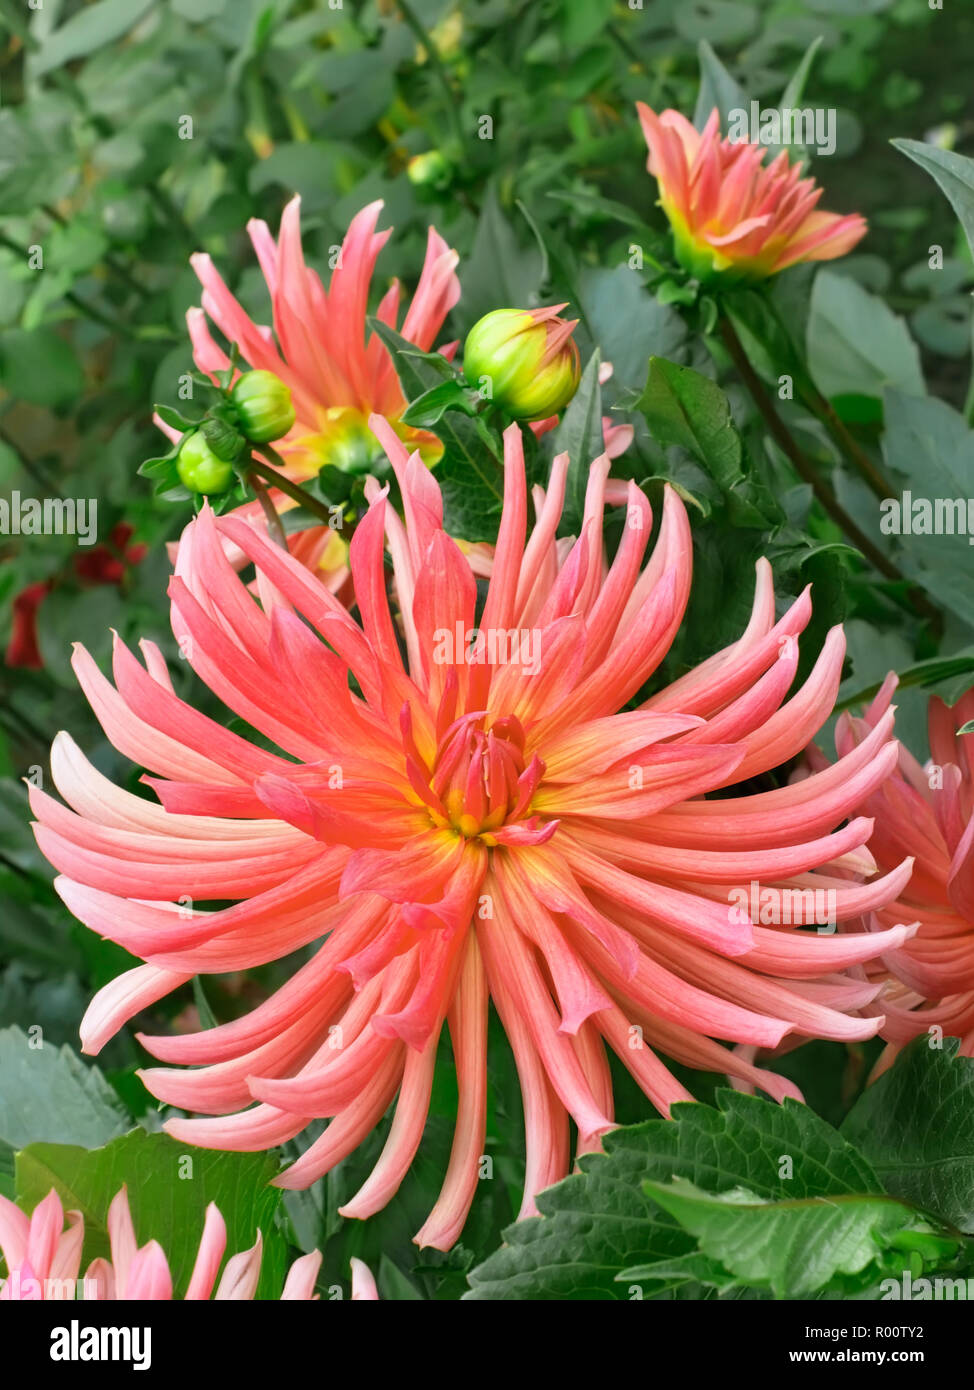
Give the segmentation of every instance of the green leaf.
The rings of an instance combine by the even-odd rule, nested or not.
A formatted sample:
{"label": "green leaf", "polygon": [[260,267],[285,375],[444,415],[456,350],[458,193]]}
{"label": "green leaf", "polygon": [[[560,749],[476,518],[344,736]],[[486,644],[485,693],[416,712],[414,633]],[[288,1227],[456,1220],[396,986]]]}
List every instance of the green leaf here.
{"label": "green leaf", "polygon": [[[435,476],[443,494],[445,529],[452,535],[468,541],[495,541],[503,503],[503,476],[499,446],[496,453],[486,445],[478,426],[483,423],[454,415],[450,418],[444,416],[437,422],[435,432],[444,444],[444,454],[436,465]],[[390,352],[401,387],[411,403],[442,382],[439,371],[424,361],[424,355],[387,325],[371,317],[368,321],[369,329],[378,335]]]}
{"label": "green leaf", "polygon": [[155,6],[157,0],[99,0],[95,4],[82,8],[69,17],[54,33],[45,38],[40,49],[29,57],[29,70],[32,78],[36,78],[122,38]]}
{"label": "green leaf", "polygon": [[66,340],[51,327],[37,327],[30,331],[19,329],[9,330],[0,337],[0,382],[12,397],[38,405],[59,409],[71,403],[81,394],[85,383],[83,370],[79,359]]}
{"label": "green leaf", "polygon": [[690,368],[681,366],[657,357],[651,357],[646,385],[634,406],[644,414],[653,437],[665,447],[679,446],[693,456],[715,483],[729,504],[733,525],[763,527],[780,518],[780,511],[767,489],[749,474],[749,463],[725,393],[715,382]]}
{"label": "green leaf", "polygon": [[485,197],[470,256],[466,258],[460,268],[462,295],[459,307],[465,323],[472,324],[489,311],[504,307],[528,308],[538,303],[542,269],[542,256],[536,245],[522,247],[501,208],[495,192],[491,189]]}
{"label": "green leaf", "polygon": [[57,1048],[32,1034],[30,1040],[17,1026],[0,1030],[0,1154],[9,1154],[35,1141],[58,1140],[90,1147],[102,1144],[130,1129],[132,1121],[115,1092],[96,1067],[84,1064],[67,1046]]}
{"label": "green leaf", "polygon": [[706,39],[701,39],[698,46],[698,56],[700,68],[700,84],[693,122],[697,129],[702,129],[715,106],[719,109],[722,127],[724,127],[729,111],[748,107],[748,95],[726,69]]}
{"label": "green leaf", "polygon": [[682,1257],[695,1250],[695,1242],[641,1188],[646,1178],[666,1182],[677,1176],[709,1189],[744,1187],[766,1201],[846,1194],[882,1194],[871,1165],[829,1125],[804,1106],[789,1100],[782,1106],[729,1090],[717,1092],[718,1109],[692,1102],[675,1105],[671,1121],[655,1120],[607,1134],[604,1154],[582,1157],[580,1173],[538,1195],[539,1217],[518,1223],[504,1231],[505,1245],[472,1271],[467,1299],[624,1299],[629,1291],[616,1280],[621,1271],[652,1261]]}
{"label": "green leaf", "polygon": [[961,414],[942,401],[889,389],[884,396],[885,431],[883,449],[888,471],[904,492],[877,505],[877,526],[885,543],[897,536],[895,558],[902,571],[927,589],[932,597],[974,629],[974,591],[969,583],[958,582],[958,576],[969,572],[972,554],[971,540],[974,535],[974,510],[969,501],[974,470],[974,435]]}
{"label": "green leaf", "polygon": [[932,1213],[967,1233],[974,1233],[974,1059],[958,1056],[959,1039],[946,1037],[938,1047],[933,1037],[919,1037],[909,1044],[894,1066],[865,1091],[842,1124],[842,1136],[857,1146],[873,1165],[887,1191]]}
{"label": "green leaf", "polygon": [[601,360],[600,350],[596,349],[588,361],[577,390],[554,433],[554,453],[568,452],[570,462],[566,485],[564,529],[578,533],[583,515],[585,496],[591,463],[604,452],[601,394],[599,375]]}
{"label": "green leaf", "polygon": [[431,388],[413,401],[402,416],[402,423],[420,428],[430,428],[435,426],[447,411],[455,410],[471,417],[477,414],[484,403],[479,394],[456,379],[451,379]]}
{"label": "green leaf", "polygon": [[894,139],[890,143],[933,177],[951,204],[961,223],[971,250],[974,254],[974,159],[940,147],[909,139]]}
{"label": "green leaf", "polygon": [[107,1215],[110,1202],[124,1183],[127,1187],[135,1231],[140,1244],[157,1239],[167,1256],[177,1296],[184,1294],[195,1259],[209,1201],[217,1203],[227,1225],[227,1257],[252,1247],[258,1228],[262,1232],[264,1251],[258,1297],[279,1298],[287,1261],[287,1244],[275,1221],[281,1190],[268,1185],[279,1169],[276,1160],[269,1154],[226,1153],[187,1148],[165,1135],[136,1130],[94,1151],[56,1143],[32,1144],[16,1156],[16,1189],[18,1205],[29,1212],[54,1186],[66,1209],[80,1209],[85,1221],[85,1263],[98,1256],[108,1256]]}
{"label": "green leaf", "polygon": [[811,372],[820,390],[828,397],[855,394],[880,397],[887,386],[921,397],[926,392],[918,350],[903,320],[878,297],[869,293],[848,276],[821,269],[814,280],[807,334],[807,348]]}
{"label": "green leaf", "polygon": [[645,414],[652,435],[664,446],[679,445],[696,458],[726,492],[743,479],[743,444],[732,417],[726,394],[713,381],[688,367],[682,367],[657,357],[651,357],[646,385],[635,406]]}
{"label": "green leaf", "polygon": [[[831,1286],[837,1291],[869,1287],[885,1269],[884,1257],[897,1235],[924,1225],[910,1208],[883,1195],[840,1194],[774,1202],[757,1202],[754,1194],[742,1189],[714,1195],[679,1177],[670,1184],[646,1181],[643,1190],[699,1240],[699,1252],[719,1267],[712,1279],[724,1288],[735,1280],[750,1288],[767,1289],[778,1299],[808,1297]],[[651,1264],[620,1272],[619,1281],[657,1278]]]}
{"label": "green leaf", "polygon": [[823,42],[823,35],[818,35],[810,43],[793,75],[789,80],[782,94],[779,109],[796,108],[800,102],[817,53]]}

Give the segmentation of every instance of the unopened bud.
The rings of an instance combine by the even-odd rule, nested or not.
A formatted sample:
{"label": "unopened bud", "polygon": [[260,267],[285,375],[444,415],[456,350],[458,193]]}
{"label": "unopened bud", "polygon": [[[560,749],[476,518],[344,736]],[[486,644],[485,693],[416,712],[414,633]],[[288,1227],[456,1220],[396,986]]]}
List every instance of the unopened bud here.
{"label": "unopened bud", "polygon": [[231,390],[231,401],[236,409],[241,430],[254,443],[269,443],[283,437],[293,426],[296,416],[289,388],[273,373],[263,370],[253,370],[240,376]]}
{"label": "unopened bud", "polygon": [[475,386],[482,378],[489,382],[489,398],[515,418],[535,422],[560,412],[574,395],[580,379],[579,351],[571,333],[579,320],[564,320],[558,317],[563,304],[534,310],[502,309],[491,312],[479,320],[468,334],[463,353],[463,371],[468,381]]}
{"label": "unopened bud", "polygon": [[218,456],[211,448],[200,429],[185,438],[176,460],[177,471],[181,482],[192,492],[208,495],[215,495],[226,491],[232,482],[234,474],[231,464]]}

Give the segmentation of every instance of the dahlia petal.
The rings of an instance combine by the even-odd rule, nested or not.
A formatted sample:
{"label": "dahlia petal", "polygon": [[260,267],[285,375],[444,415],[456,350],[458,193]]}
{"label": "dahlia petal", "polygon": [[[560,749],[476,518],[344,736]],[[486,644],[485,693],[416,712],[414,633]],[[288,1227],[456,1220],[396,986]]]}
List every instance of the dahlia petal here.
{"label": "dahlia petal", "polygon": [[255,1245],[249,1250],[233,1256],[228,1260],[215,1294],[215,1301],[247,1301],[255,1298],[259,1281],[262,1258],[262,1233],[258,1230]]}
{"label": "dahlia petal", "polygon": [[487,1028],[488,986],[478,940],[472,931],[467,939],[449,1019],[450,1034],[457,1076],[459,1101],[453,1142],[445,1180],[433,1209],[413,1241],[421,1248],[448,1249],[458,1237],[476,1193],[485,1134],[487,1105]]}
{"label": "dahlia petal", "polygon": [[323,1258],[322,1253],[316,1250],[300,1257],[293,1262],[287,1275],[281,1297],[281,1301],[311,1301],[314,1297],[314,1287]]}
{"label": "dahlia petal", "polygon": [[356,1257],[352,1257],[350,1263],[352,1274],[352,1291],[351,1296],[353,1301],[378,1301],[378,1293],[374,1277],[366,1264]]}
{"label": "dahlia petal", "polygon": [[225,1221],[215,1204],[210,1202],[206,1209],[204,1228],[190,1280],[185,1296],[186,1301],[207,1300],[211,1294],[225,1249],[227,1236]]}

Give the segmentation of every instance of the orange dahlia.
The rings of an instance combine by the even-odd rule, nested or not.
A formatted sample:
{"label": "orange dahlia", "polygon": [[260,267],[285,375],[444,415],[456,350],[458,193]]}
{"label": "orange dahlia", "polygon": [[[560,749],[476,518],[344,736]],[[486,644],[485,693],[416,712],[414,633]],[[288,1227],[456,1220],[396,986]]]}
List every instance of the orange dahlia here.
{"label": "orange dahlia", "polygon": [[[731,1074],[779,1099],[797,1089],[716,1041],[773,1049],[786,1036],[861,1040],[883,1022],[859,1014],[880,988],[846,976],[846,968],[904,944],[912,929],[896,924],[879,933],[807,930],[807,889],[830,892],[835,922],[857,919],[895,899],[909,878],[909,860],[864,883],[842,876],[873,827],[849,812],[887,778],[897,758],[889,715],[837,764],[792,787],[706,799],[792,759],[830,714],[841,673],[844,635],[832,630],[808,679],[789,697],[811,604],[807,590],[777,618],[769,564],[760,562],[752,617],[741,639],[647,699],[644,691],[679,629],[691,587],[691,536],[683,503],[667,488],[655,548],[643,566],[654,517],[636,484],[607,486],[608,457],[591,465],[580,538],[557,540],[569,459],[555,459],[546,490],[535,489],[532,528],[519,427],[505,432],[505,497],[500,529],[483,609],[471,563],[444,530],[436,478],[383,418],[371,422],[397,474],[405,522],[375,481],[349,549],[355,608],[347,609],[290,556],[241,519],[204,510],[183,535],[170,588],[173,630],[198,677],[263,739],[259,744],[221,726],[176,696],[158,648],[143,642],[144,663],[116,640],[113,685],[79,646],[74,669],[111,742],[143,768],[156,802],[121,791],[94,769],[63,732],[52,749],[52,775],[66,805],[32,786],[38,844],[60,874],[56,890],[79,920],[145,961],[98,993],[81,1026],[86,1051],[96,1052],[130,1017],[198,974],[245,970],[314,947],[279,990],[244,1017],[188,1036],[141,1036],[162,1066],[142,1074],[152,1094],[197,1116],[167,1121],[179,1140],[222,1149],[264,1150],[298,1136],[315,1116],[331,1122],[277,1182],[290,1188],[309,1185],[355,1149],[396,1102],[388,1138],[375,1170],[342,1212],[366,1218],[391,1200],[423,1137],[440,1034],[448,1028],[459,1090],[455,1137],[442,1191],[416,1242],[445,1249],[457,1239],[477,1189],[487,1110],[487,1018],[493,1003],[514,1053],[525,1104],[527,1167],[523,1214],[534,1212],[534,1195],[569,1171],[571,1119],[583,1152],[615,1123],[607,1049],[614,1051],[661,1113],[690,1095],[659,1057]],[[755,882],[800,904],[790,919],[742,914],[732,903]],[[610,564],[602,551],[606,500],[625,502],[623,537]],[[229,540],[257,567],[253,593],[225,556]]]}

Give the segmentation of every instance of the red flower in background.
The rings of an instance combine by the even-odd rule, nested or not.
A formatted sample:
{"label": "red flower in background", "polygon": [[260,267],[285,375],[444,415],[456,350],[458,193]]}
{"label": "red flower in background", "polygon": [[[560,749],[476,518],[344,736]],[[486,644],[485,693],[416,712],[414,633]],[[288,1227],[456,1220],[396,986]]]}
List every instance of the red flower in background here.
{"label": "red flower in background", "polygon": [[[98,545],[74,557],[73,570],[77,579],[87,586],[121,583],[128,568],[138,564],[144,557],[147,547],[144,543],[129,544],[135,530],[128,522],[119,522],[111,530],[108,543]],[[44,664],[37,640],[37,614],[42,601],[54,586],[54,580],[48,579],[28,585],[15,596],[12,602],[12,629],[4,659],[7,666],[13,668],[43,669]]]}

